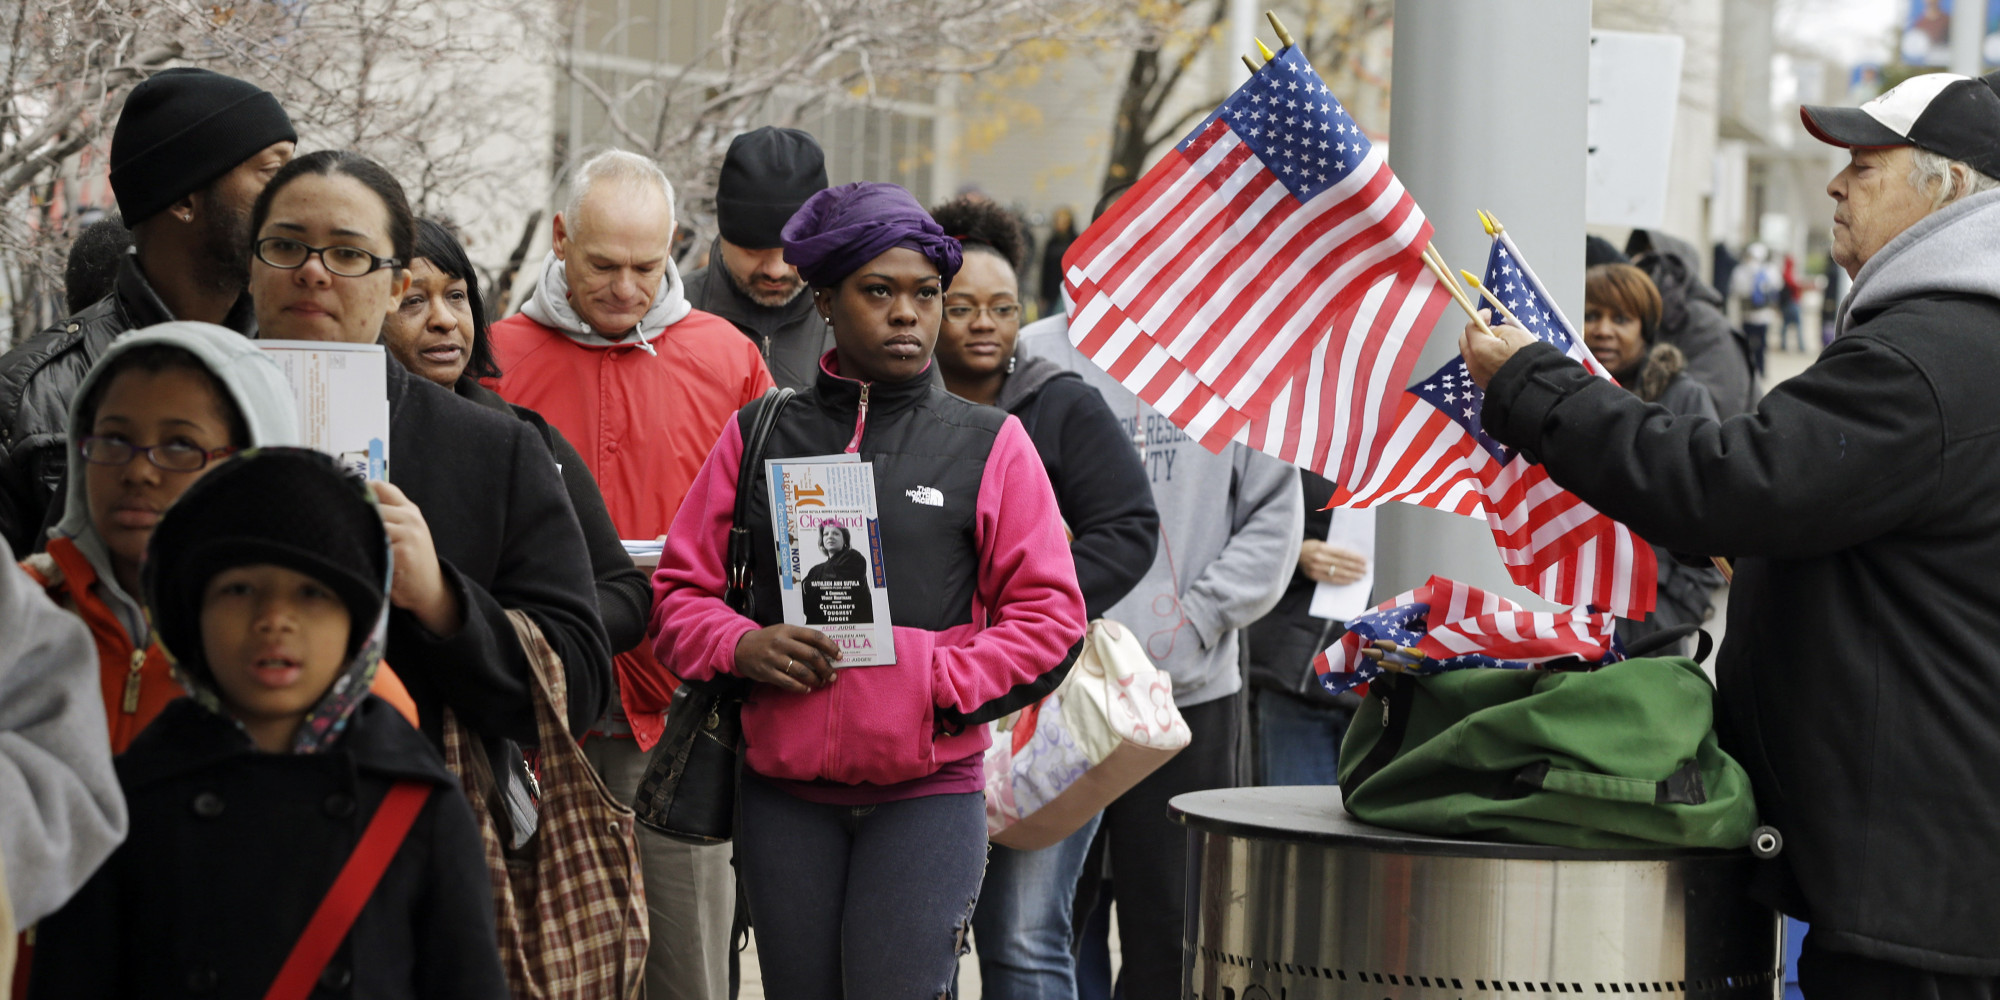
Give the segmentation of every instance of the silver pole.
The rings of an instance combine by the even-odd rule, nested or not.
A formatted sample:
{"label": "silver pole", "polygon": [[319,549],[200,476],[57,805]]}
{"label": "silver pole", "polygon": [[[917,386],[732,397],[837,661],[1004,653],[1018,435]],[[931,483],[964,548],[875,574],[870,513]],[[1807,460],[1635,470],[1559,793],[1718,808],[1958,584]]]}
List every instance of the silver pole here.
{"label": "silver pole", "polygon": [[[1436,228],[1434,243],[1452,268],[1483,272],[1489,243],[1475,213],[1482,208],[1497,214],[1573,323],[1581,321],[1590,1],[1580,0],[1401,0],[1396,7],[1389,162]],[[1376,594],[1385,599],[1439,574],[1496,591],[1535,607],[1549,606],[1511,583],[1486,525],[1474,520],[1395,502],[1382,508],[1378,524]],[[1439,324],[1416,370],[1421,378],[1455,355],[1464,314],[1452,307]]]}
{"label": "silver pole", "polygon": [[1952,16],[1950,42],[1952,72],[1968,76],[1980,76],[1985,71],[1982,55],[1987,18],[1988,0],[1956,0]]}

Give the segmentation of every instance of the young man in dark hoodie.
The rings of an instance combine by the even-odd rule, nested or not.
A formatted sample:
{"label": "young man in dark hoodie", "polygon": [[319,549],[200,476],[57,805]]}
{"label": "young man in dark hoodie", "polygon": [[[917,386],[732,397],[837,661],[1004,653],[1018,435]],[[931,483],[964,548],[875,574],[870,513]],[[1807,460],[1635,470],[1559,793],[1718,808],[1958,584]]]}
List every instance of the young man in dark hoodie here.
{"label": "young man in dark hoodie", "polygon": [[815,138],[801,130],[766,126],[734,137],[724,159],[716,194],[718,237],[710,251],[708,265],[686,278],[686,296],[694,308],[726,318],[757,344],[777,386],[803,390],[814,382],[821,356],[833,348],[832,332],[817,314],[796,267],[785,261],[780,230],[805,201],[828,185],[823,153]]}
{"label": "young man in dark hoodie", "polygon": [[[34,998],[294,995],[495,1000],[507,996],[497,948],[489,877],[474,817],[455,779],[423,736],[367,688],[385,647],[390,569],[389,537],[367,486],[315,451],[279,448],[247,451],[199,479],[164,516],[152,536],[144,574],[149,613],[191,696],[170,704],[117,761],[133,824],[127,841],[70,903],[40,926],[30,995]],[[337,882],[367,901],[342,929],[307,930]],[[370,836],[382,836],[383,867],[372,883],[349,880],[348,859],[372,856]],[[293,994],[268,993],[286,972],[303,985]],[[299,962],[305,942],[320,942],[325,958]]]}

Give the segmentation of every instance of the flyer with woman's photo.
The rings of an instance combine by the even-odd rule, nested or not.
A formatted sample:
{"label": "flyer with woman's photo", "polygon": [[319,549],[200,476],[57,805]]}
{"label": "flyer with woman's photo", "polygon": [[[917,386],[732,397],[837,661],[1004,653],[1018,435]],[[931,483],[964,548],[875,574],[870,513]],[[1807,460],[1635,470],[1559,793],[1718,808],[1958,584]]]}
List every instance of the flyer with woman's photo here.
{"label": "flyer with woman's photo", "polygon": [[772,523],[779,564],[779,583],[785,622],[820,630],[843,649],[839,667],[893,664],[895,653],[872,465],[851,454],[765,461],[772,492]]}

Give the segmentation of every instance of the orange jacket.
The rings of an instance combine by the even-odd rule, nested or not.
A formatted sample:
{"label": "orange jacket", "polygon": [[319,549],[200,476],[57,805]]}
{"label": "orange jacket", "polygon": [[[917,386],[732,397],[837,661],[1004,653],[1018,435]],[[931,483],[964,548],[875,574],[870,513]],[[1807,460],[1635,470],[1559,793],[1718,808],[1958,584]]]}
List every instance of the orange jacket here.
{"label": "orange jacket", "polygon": [[[113,754],[121,753],[169,702],[185,695],[185,690],[171,676],[168,660],[156,641],[140,650],[114,612],[97,592],[98,573],[74,542],[66,537],[50,540],[46,552],[19,564],[40,584],[51,599],[80,618],[91,631],[99,656],[100,678]],[[414,727],[418,720],[413,700],[385,663],[378,671],[370,690],[395,707]]]}
{"label": "orange jacket", "polygon": [[[703,464],[731,417],[774,385],[757,346],[733,324],[712,314],[695,309],[641,345],[637,338],[616,344],[586,345],[521,313],[491,326],[491,341],[503,378],[487,384],[509,402],[535,410],[568,439],[595,476],[612,521],[623,539],[652,541],[666,533]],[[615,661],[621,702],[641,747],[650,748],[663,726],[663,714],[676,682],[654,660],[647,642],[632,650],[620,652]]]}

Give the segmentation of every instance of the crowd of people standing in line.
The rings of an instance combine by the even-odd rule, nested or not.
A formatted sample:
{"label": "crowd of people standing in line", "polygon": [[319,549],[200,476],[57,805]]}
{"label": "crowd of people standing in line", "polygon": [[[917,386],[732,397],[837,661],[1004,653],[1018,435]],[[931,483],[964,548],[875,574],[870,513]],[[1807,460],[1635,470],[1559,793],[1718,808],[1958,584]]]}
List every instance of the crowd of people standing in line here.
{"label": "crowd of people standing in line", "polygon": [[[73,281],[103,292],[0,359],[0,534],[24,572],[0,571],[0,737],[0,864],[0,927],[36,926],[12,992],[30,997],[265,995],[275,982],[325,996],[499,998],[510,990],[479,812],[444,759],[460,732],[532,828],[539,678],[523,635],[537,634],[560,664],[568,727],[613,797],[631,802],[682,680],[751,681],[734,843],[703,845],[637,832],[648,932],[644,996],[730,996],[737,928],[754,926],[767,996],[942,996],[975,942],[987,997],[1178,996],[1187,869],[1168,798],[1242,780],[1331,784],[1351,706],[1314,685],[1309,662],[1339,626],[1310,616],[1311,589],[1360,579],[1367,559],[1336,541],[1331,484],[1238,444],[1212,454],[1070,346],[1062,310],[1024,325],[1031,240],[1016,214],[975,197],[926,208],[899,186],[868,182],[829,186],[819,145],[801,130],[762,128],[736,137],[724,162],[710,266],[683,279],[669,256],[677,228],[673,183],[646,157],[607,151],[577,167],[521,312],[495,322],[452,227],[415,216],[396,178],[353,151],[303,152],[279,102],[253,85],[201,69],[169,69],[135,88],[113,133],[110,173],[130,244],[104,229],[79,242]],[[1972,406],[1931,355],[1898,341],[1893,321],[1916,278],[1878,279],[1842,370],[1886,372],[1910,417],[1900,432],[1844,417],[1840,397],[1791,388],[1762,403],[1756,366],[1684,241],[1642,230],[1623,252],[1593,243],[1581,332],[1616,390],[1513,336],[1464,345],[1497,437],[1543,455],[1564,484],[1661,543],[1661,605],[1628,635],[1704,619],[1716,579],[1667,551],[1775,552],[1743,570],[1752,600],[1787,601],[1770,577],[1784,572],[1825,606],[1853,607],[1833,541],[1860,544],[1932,509],[1920,495],[1844,478],[1840,462],[1782,471],[1853,500],[1826,538],[1720,532],[1696,509],[1661,506],[1723,482],[1754,506],[1787,486],[1768,434],[1876,449],[1885,468],[1919,459],[1936,415]],[[987,726],[1052,691],[1098,617],[1125,624],[1167,674],[1194,743],[1060,843],[1034,852],[987,845],[982,791]],[[825,634],[783,621],[773,546],[754,544],[747,611],[725,600],[737,494],[770,488],[742,455],[769,406],[768,459],[849,454],[874,463],[897,663],[850,670]],[[256,339],[385,345],[392,461],[386,479],[364,483],[305,443],[290,384]],[[1944,247],[1993,210],[1977,180],[1930,207],[1939,250],[1919,261],[1958,296],[1991,291]],[[1896,928],[1842,917],[1812,873],[1770,891],[1830,917],[1829,954],[1895,957]],[[344,931],[304,960],[324,910],[365,856],[373,871]],[[1871,189],[1844,174],[1834,184],[1852,226]],[[1114,985],[1102,947],[1113,900],[1123,965]],[[628,539],[663,544],[651,581],[627,553]],[[1784,661],[1765,632],[1733,646]],[[749,536],[768,538],[770,510],[751,503]],[[1954,426],[1951,448],[1976,453],[1984,437]],[[1606,431],[1631,439],[1614,462],[1597,447]],[[1885,243],[1841,248],[1857,271]],[[1846,856],[1825,850],[1806,824],[1806,860]],[[1765,785],[1792,762],[1752,759]],[[1874,132],[1845,143],[1889,158]],[[1748,733],[1790,714],[1736,717]]]}

